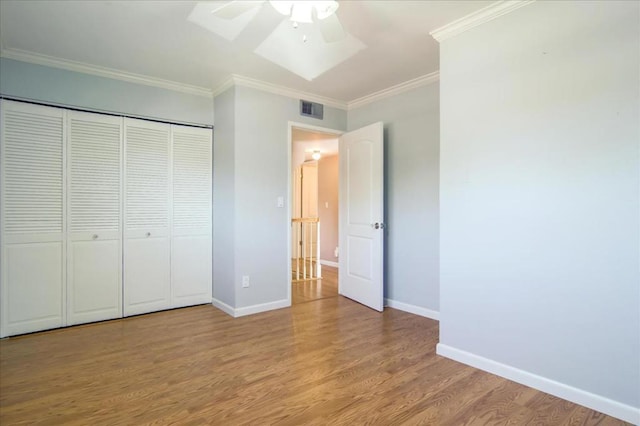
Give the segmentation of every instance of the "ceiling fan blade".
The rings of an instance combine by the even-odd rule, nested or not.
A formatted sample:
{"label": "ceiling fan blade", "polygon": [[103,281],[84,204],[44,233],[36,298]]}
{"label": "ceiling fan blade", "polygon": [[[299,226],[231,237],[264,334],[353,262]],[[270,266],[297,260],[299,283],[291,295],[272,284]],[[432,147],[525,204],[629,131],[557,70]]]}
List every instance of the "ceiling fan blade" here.
{"label": "ceiling fan blade", "polygon": [[331,43],[339,41],[345,38],[346,34],[338,18],[335,14],[333,14],[324,19],[316,21],[323,38],[326,43]]}
{"label": "ceiling fan blade", "polygon": [[230,20],[235,18],[247,11],[259,5],[265,1],[247,1],[233,0],[210,12],[215,16],[224,19],[228,19]]}

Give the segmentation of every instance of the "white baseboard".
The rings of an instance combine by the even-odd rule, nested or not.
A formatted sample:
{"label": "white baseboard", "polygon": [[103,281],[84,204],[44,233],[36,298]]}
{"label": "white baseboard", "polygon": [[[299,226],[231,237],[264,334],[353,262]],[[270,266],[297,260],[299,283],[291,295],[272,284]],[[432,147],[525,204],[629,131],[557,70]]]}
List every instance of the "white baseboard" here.
{"label": "white baseboard", "polygon": [[339,267],[339,263],[327,260],[320,259],[319,263],[322,265],[338,268]]}
{"label": "white baseboard", "polygon": [[268,311],[273,310],[289,307],[292,305],[287,299],[282,299],[282,300],[260,304],[243,307],[234,309],[237,317],[245,316]]}
{"label": "white baseboard", "polygon": [[569,401],[598,411],[634,424],[640,424],[640,408],[633,407],[580,389],[504,364],[440,343],[436,347],[437,354],[508,379]]}
{"label": "white baseboard", "polygon": [[259,313],[282,308],[289,307],[290,303],[287,299],[261,304],[238,308],[235,308],[217,299],[213,298],[212,301],[212,305],[235,318]]}
{"label": "white baseboard", "polygon": [[428,318],[436,320],[439,320],[439,312],[422,307],[417,306],[400,302],[390,299],[385,298],[384,301],[385,306]]}
{"label": "white baseboard", "polygon": [[217,308],[224,312],[233,317],[235,317],[235,309],[229,305],[215,298],[212,298],[212,305]]}

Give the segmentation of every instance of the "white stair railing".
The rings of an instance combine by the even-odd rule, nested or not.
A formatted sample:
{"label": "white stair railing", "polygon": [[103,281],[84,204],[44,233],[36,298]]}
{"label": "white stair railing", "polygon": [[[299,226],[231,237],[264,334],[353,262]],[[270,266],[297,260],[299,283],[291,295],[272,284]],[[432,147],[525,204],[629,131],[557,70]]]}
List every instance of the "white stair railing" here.
{"label": "white stair railing", "polygon": [[319,253],[320,247],[319,243],[320,229],[319,217],[311,217],[307,218],[292,218],[292,225],[293,246],[292,253],[292,282],[321,279],[319,260]]}

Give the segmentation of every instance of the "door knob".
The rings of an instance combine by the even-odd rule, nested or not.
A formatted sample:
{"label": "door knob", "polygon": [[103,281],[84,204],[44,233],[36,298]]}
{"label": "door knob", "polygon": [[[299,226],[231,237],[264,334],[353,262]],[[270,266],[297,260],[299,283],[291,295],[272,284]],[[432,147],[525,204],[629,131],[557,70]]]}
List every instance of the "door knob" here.
{"label": "door knob", "polygon": [[151,235],[150,231],[149,233],[148,231],[146,234],[146,237],[150,237]]}
{"label": "door knob", "polygon": [[92,239],[94,240],[98,239],[98,235],[97,234],[93,234]]}

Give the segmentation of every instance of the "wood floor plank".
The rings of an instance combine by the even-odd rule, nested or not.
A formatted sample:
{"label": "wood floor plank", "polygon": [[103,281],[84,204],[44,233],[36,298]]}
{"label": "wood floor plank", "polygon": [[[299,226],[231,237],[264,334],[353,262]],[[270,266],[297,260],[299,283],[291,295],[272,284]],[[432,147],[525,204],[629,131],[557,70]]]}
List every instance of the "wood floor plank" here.
{"label": "wood floor plank", "polygon": [[333,296],[283,309],[235,319],[208,305],[186,308],[0,340],[0,424],[125,425],[151,424],[284,425],[371,424],[484,425],[504,424],[583,425],[621,425],[626,423],[434,354],[438,338],[438,322],[388,308],[381,314],[342,297]]}
{"label": "wood floor plank", "polygon": [[324,298],[337,297],[338,293],[338,269],[330,266],[322,265],[322,280],[311,280],[292,283],[292,304],[304,303]]}
{"label": "wood floor plank", "polygon": [[580,406],[575,406],[574,410],[571,413],[566,420],[561,423],[564,426],[603,426],[626,425],[628,424],[611,417],[587,408]]}

